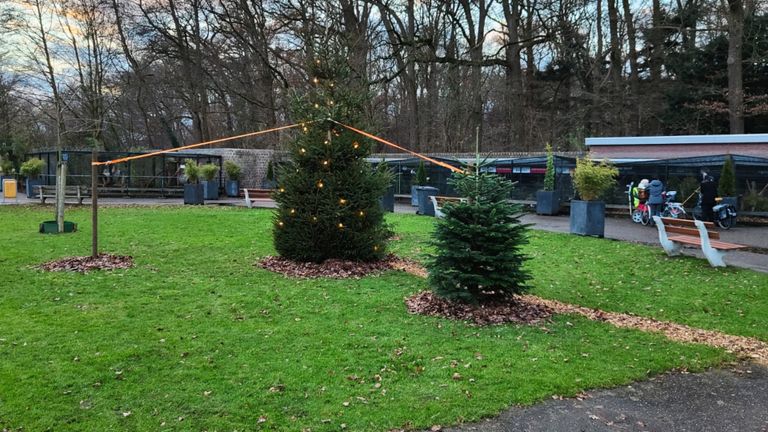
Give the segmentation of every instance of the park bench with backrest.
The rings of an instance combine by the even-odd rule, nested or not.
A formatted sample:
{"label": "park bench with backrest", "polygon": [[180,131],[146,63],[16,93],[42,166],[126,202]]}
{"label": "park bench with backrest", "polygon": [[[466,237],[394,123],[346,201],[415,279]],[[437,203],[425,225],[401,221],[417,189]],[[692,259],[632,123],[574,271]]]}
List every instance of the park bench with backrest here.
{"label": "park bench with backrest", "polygon": [[[78,204],[83,204],[83,200],[86,198],[90,198],[90,192],[88,188],[83,186],[66,186],[64,196],[65,200],[77,200]],[[43,186],[38,186],[38,191],[37,195],[40,200],[41,204],[45,204],[46,199],[50,198],[55,199],[56,197],[56,186],[41,185]]]}
{"label": "park bench with backrest", "polygon": [[442,211],[442,207],[447,203],[456,202],[461,202],[466,201],[466,198],[455,197],[441,196],[430,196],[430,199],[434,207],[435,217],[441,218],[445,216]]}
{"label": "park bench with backrest", "polygon": [[713,267],[725,267],[724,256],[729,251],[745,248],[748,246],[720,241],[720,234],[713,230],[715,225],[711,222],[705,222],[698,220],[689,220],[673,218],[665,218],[654,216],[654,220],[658,229],[660,243],[665,251],[670,256],[676,256],[680,254],[684,245],[700,247],[704,255]]}
{"label": "park bench with backrest", "polygon": [[246,205],[249,208],[253,208],[253,201],[259,199],[263,200],[270,199],[273,192],[273,190],[269,189],[262,189],[246,188],[242,189]]}

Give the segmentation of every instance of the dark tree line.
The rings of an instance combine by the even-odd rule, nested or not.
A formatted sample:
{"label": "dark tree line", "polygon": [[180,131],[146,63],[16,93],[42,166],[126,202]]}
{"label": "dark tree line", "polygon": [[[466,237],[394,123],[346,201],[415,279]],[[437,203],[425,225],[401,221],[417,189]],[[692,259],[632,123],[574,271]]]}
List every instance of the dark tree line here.
{"label": "dark tree line", "polygon": [[[170,147],[294,122],[287,109],[293,97],[313,85],[309,68],[323,44],[333,39],[352,73],[345,86],[356,93],[367,95],[364,114],[377,133],[415,150],[437,152],[473,151],[476,128],[480,128],[484,151],[540,151],[548,141],[560,150],[580,149],[585,136],[608,136],[761,132],[768,130],[768,13],[759,0],[153,0],[11,0],[0,5],[2,31],[0,54],[0,151],[37,147],[97,147],[110,150]],[[287,141],[278,135],[238,144],[244,146],[275,147]]]}

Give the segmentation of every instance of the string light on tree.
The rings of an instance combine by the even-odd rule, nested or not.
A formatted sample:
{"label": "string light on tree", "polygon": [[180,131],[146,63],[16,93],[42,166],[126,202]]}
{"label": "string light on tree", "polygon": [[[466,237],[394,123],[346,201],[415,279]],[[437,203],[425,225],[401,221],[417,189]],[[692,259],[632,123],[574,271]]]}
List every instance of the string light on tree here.
{"label": "string light on tree", "polygon": [[318,56],[309,63],[310,72],[307,76],[308,93],[292,105],[292,118],[302,119],[300,131],[291,145],[292,168],[284,171],[279,185],[284,187],[284,192],[274,194],[278,205],[277,219],[285,222],[283,228],[273,224],[275,248],[280,255],[293,260],[319,262],[332,258],[372,261],[383,258],[386,241],[392,234],[383,223],[383,211],[378,201],[391,181],[390,174],[373,170],[365,158],[369,148],[359,135],[347,132],[338,122],[366,129],[364,100],[340,83],[335,85],[339,77],[349,76],[347,61],[333,52],[327,61],[322,52],[323,48],[318,48]]}

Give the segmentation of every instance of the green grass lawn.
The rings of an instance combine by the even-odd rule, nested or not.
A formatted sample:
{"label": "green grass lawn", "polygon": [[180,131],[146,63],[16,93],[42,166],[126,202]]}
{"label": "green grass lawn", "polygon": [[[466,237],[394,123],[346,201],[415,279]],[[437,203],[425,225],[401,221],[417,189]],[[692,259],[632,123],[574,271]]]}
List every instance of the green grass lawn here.
{"label": "green grass lawn", "polygon": [[[768,342],[768,274],[733,267],[713,269],[706,260],[692,257],[667,257],[661,248],[611,240],[531,230],[530,243],[524,250],[532,259],[526,264],[533,276],[531,294],[574,304],[611,311],[629,313],[737,335],[754,337]],[[400,235],[404,241],[395,246],[396,253],[420,260],[433,249],[428,244],[434,222],[431,218],[400,217],[395,219]]]}
{"label": "green grass lawn", "polygon": [[[79,223],[81,232],[69,235],[37,235],[37,223],[50,218],[51,207],[3,207],[0,211],[0,429],[101,431],[106,430],[341,430],[385,431],[395,428],[417,428],[468,421],[496,414],[509,405],[530,403],[556,395],[573,395],[585,389],[623,384],[672,368],[699,370],[731,358],[720,349],[673,343],[658,335],[622,329],[572,316],[558,316],[543,326],[508,325],[480,328],[463,323],[406,314],[403,298],[427,287],[423,279],[396,272],[357,280],[298,280],[286,278],[252,266],[258,258],[272,253],[270,211],[226,208],[105,208],[100,215],[103,251],[132,255],[137,263],[134,269],[85,274],[43,273],[32,266],[56,258],[90,253],[90,216],[87,209],[69,210],[67,219]],[[629,310],[738,334],[765,336],[766,328],[734,324],[727,307],[711,298],[725,280],[721,296],[738,303],[747,324],[752,314],[766,316],[766,276],[743,271],[712,270],[695,260],[666,260],[653,248],[535,232],[529,250],[535,294],[615,310]],[[390,220],[400,238],[392,248],[401,255],[418,256],[424,251],[433,219],[393,215]],[[648,281],[638,260],[647,262],[671,287]]]}

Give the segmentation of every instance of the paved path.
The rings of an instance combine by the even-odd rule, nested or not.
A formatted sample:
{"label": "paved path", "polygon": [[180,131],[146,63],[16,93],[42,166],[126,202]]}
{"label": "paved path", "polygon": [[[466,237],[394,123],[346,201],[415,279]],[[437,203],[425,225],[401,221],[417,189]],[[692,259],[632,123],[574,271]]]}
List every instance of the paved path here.
{"label": "paved path", "polygon": [[487,432],[572,432],[579,431],[602,432],[633,431],[681,432],[685,431],[738,432],[768,432],[768,400],[765,396],[768,388],[768,369],[751,364],[742,364],[729,369],[716,369],[697,374],[669,373],[641,382],[612,389],[586,392],[585,397],[561,400],[551,400],[529,407],[513,407],[494,419],[444,430],[456,432],[482,431]]}

